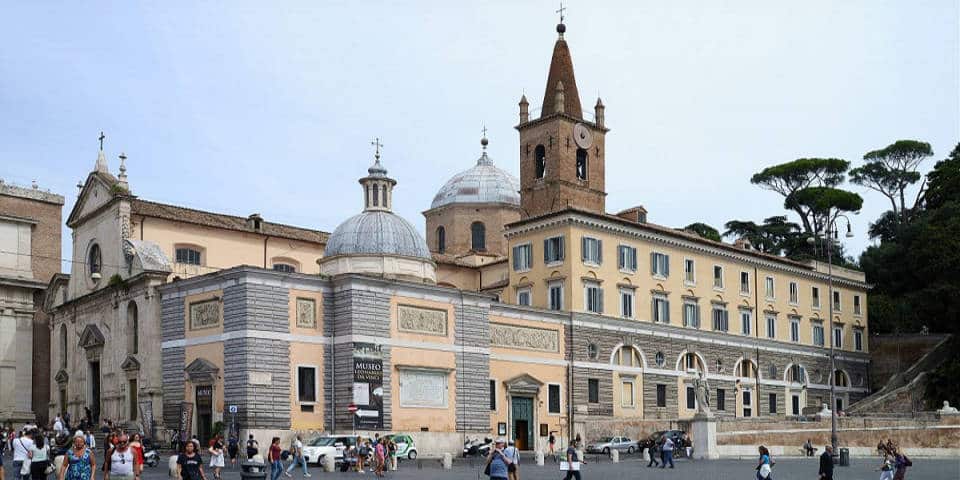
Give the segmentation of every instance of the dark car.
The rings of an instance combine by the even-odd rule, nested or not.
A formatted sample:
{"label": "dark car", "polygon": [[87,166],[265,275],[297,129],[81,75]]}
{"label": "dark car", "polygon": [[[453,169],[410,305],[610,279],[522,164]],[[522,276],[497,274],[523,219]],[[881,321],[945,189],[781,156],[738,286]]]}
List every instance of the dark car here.
{"label": "dark car", "polygon": [[675,456],[682,456],[684,451],[683,446],[685,446],[682,438],[685,432],[680,430],[668,430],[666,431],[658,431],[637,442],[640,452],[650,448],[656,443],[659,443],[664,436],[667,436],[673,440],[675,447]]}

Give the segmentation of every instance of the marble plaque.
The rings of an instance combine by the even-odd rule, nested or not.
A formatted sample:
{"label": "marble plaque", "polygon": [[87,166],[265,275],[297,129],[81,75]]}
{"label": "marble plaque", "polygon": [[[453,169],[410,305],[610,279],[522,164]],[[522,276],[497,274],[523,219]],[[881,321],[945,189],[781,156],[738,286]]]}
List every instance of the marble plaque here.
{"label": "marble plaque", "polygon": [[220,308],[218,299],[213,299],[199,302],[191,303],[189,311],[190,317],[190,330],[211,328],[219,326],[220,322]]}
{"label": "marble plaque", "polygon": [[315,300],[304,298],[297,298],[296,303],[297,327],[308,328],[316,328],[317,324],[316,317],[316,305]]}
{"label": "marble plaque", "polygon": [[400,369],[400,403],[402,407],[427,408],[446,408],[448,403],[447,380],[447,372],[439,371],[412,369]]}
{"label": "marble plaque", "polygon": [[490,326],[491,338],[490,342],[491,346],[515,348],[551,352],[559,352],[559,339],[557,331],[537,328],[503,324],[491,323]]}
{"label": "marble plaque", "polygon": [[398,331],[419,333],[442,336],[447,336],[447,311],[404,305],[398,305]]}

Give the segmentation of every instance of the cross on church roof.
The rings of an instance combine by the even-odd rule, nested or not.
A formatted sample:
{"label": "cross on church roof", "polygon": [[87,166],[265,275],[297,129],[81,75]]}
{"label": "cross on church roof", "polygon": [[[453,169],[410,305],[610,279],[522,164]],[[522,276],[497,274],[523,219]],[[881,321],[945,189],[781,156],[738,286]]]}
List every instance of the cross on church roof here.
{"label": "cross on church roof", "polygon": [[563,3],[561,0],[560,4],[560,8],[555,12],[560,14],[560,23],[563,23],[565,16],[564,18],[564,13],[566,9],[563,5]]}
{"label": "cross on church roof", "polygon": [[102,130],[98,138],[100,146],[100,150],[102,151],[103,149],[103,140],[106,138]]}
{"label": "cross on church roof", "polygon": [[376,137],[374,141],[371,141],[371,145],[375,146],[375,157],[379,162],[380,156],[380,151],[383,146],[383,145],[380,141],[379,137]]}

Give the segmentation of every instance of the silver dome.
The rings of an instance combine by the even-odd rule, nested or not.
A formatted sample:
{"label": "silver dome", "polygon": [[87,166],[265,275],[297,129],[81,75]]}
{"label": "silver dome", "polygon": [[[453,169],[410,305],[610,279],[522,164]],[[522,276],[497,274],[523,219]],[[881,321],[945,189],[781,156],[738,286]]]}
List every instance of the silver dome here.
{"label": "silver dome", "polygon": [[327,240],[324,257],[355,254],[392,255],[415,257],[432,260],[430,252],[424,239],[408,221],[390,211],[366,211],[348,219],[339,225]]}
{"label": "silver dome", "polygon": [[497,168],[484,152],[475,166],[456,175],[446,182],[433,199],[431,209],[458,203],[497,203],[520,206],[520,187],[518,179],[505,171]]}

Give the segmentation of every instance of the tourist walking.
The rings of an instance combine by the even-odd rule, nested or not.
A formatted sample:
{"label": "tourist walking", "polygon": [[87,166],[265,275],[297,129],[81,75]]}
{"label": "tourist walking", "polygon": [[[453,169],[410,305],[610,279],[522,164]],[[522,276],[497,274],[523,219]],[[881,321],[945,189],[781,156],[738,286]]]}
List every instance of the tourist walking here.
{"label": "tourist walking", "polygon": [[357,450],[357,454],[356,471],[362,473],[364,468],[364,463],[366,459],[369,454],[369,449],[366,442],[364,441],[359,436],[356,438]]}
{"label": "tourist walking", "polygon": [[142,474],[144,461],[144,453],[143,438],[140,433],[135,433],[130,437],[129,448],[133,451],[134,457],[134,471],[135,479],[139,480]]}
{"label": "tourist walking", "polygon": [[13,456],[13,469],[15,477],[24,480],[29,480],[30,477],[29,473],[30,453],[34,445],[32,437],[34,432],[27,430],[20,433],[22,434],[12,442]]}
{"label": "tourist walking", "polygon": [[302,473],[304,477],[308,477],[312,476],[308,472],[306,460],[303,454],[303,445],[301,436],[297,435],[291,445],[291,449],[290,453],[293,457],[285,472],[286,477],[291,477],[290,472],[299,464],[302,468]]}
{"label": "tourist walking", "polygon": [[73,445],[66,453],[66,457],[62,463],[58,475],[58,480],[91,480],[95,477],[96,467],[96,461],[93,449],[86,446],[83,437],[74,436],[73,441]]}
{"label": "tourist walking", "polygon": [[573,440],[566,450],[566,460],[568,467],[567,473],[564,480],[570,480],[575,477],[577,480],[581,480],[581,475],[579,469],[580,459],[576,447],[578,443],[578,440]]}
{"label": "tourist walking", "polygon": [[758,480],[772,480],[772,469],[773,463],[770,457],[769,451],[765,446],[761,445],[758,449],[760,455],[757,467],[756,466]]}
{"label": "tourist walking", "polygon": [[893,454],[890,450],[887,445],[881,444],[877,447],[881,458],[881,463],[877,469],[880,473],[879,480],[892,480],[895,469],[895,458]]}
{"label": "tourist walking", "polygon": [[375,473],[377,477],[383,477],[384,473],[386,456],[386,449],[383,440],[378,439],[373,448],[374,449],[375,461],[376,462]]}
{"label": "tourist walking", "polygon": [[36,435],[36,439],[33,446],[30,451],[31,460],[30,467],[30,477],[34,480],[44,480],[48,475],[47,469],[50,465],[50,447],[46,443],[43,435]]}
{"label": "tourist walking", "polygon": [[504,453],[511,463],[508,466],[508,476],[509,480],[519,480],[519,451],[515,446],[514,441],[510,440],[508,443],[508,447],[504,450]]}
{"label": "tourist walking", "polygon": [[230,458],[231,468],[236,468],[237,459],[239,451],[239,444],[236,434],[230,434],[228,441],[227,447],[227,451]]}
{"label": "tourist walking", "polygon": [[184,442],[183,451],[177,457],[177,470],[178,474],[182,480],[206,480],[202,462],[202,458],[197,448],[195,443],[191,441]]}
{"label": "tourist walking", "polygon": [[224,454],[224,445],[222,444],[220,435],[216,435],[213,440],[212,444],[207,451],[210,453],[210,466],[213,470],[215,480],[220,480],[222,470],[225,465]]}
{"label": "tourist walking", "polygon": [[663,438],[653,441],[648,449],[649,461],[647,467],[655,467],[659,466],[658,458],[660,455],[660,444]]}
{"label": "tourist walking", "polygon": [[504,453],[504,448],[505,442],[503,438],[498,438],[495,443],[494,447],[487,456],[485,472],[491,480],[508,480],[508,467],[510,464],[510,460]]}
{"label": "tourist walking", "polygon": [[821,454],[819,462],[819,480],[833,480],[833,458],[832,456],[833,450],[831,445],[826,445],[823,453]]}
{"label": "tourist walking", "polygon": [[392,436],[388,441],[387,445],[389,458],[388,456],[389,466],[390,470],[397,470],[397,444]]}
{"label": "tourist walking", "polygon": [[271,480],[278,480],[281,476],[283,472],[283,466],[281,457],[282,453],[282,450],[280,446],[280,437],[273,437],[270,445],[268,449],[268,461],[271,466]]}
{"label": "tourist walking", "polygon": [[132,449],[129,448],[129,437],[125,434],[117,436],[117,443],[115,447],[111,449],[109,456],[105,461],[104,480],[108,480],[112,477],[116,480],[134,480],[135,474],[135,455]]}
{"label": "tourist walking", "polygon": [[911,460],[905,454],[901,452],[899,448],[894,447],[895,463],[895,472],[893,480],[904,480],[907,467],[911,467],[913,465]]}
{"label": "tourist walking", "polygon": [[810,439],[807,439],[803,447],[806,456],[809,457],[813,456],[815,450]]}
{"label": "tourist walking", "polygon": [[665,435],[662,447],[662,463],[659,468],[665,468],[668,463],[671,469],[674,468],[673,457],[673,453],[675,446],[675,442],[668,436],[670,435]]}
{"label": "tourist walking", "polygon": [[549,454],[556,463],[557,460],[555,445],[556,439],[554,431],[550,431],[548,439],[548,450]]}
{"label": "tourist walking", "polygon": [[692,459],[692,452],[693,448],[691,440],[688,434],[686,432],[681,436],[682,445],[685,451],[685,457],[688,459]]}
{"label": "tourist walking", "polygon": [[246,443],[246,455],[248,460],[252,460],[259,452],[259,446],[258,442],[254,439],[254,435],[250,434]]}

